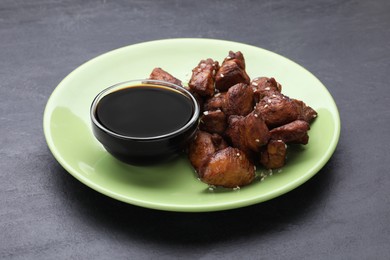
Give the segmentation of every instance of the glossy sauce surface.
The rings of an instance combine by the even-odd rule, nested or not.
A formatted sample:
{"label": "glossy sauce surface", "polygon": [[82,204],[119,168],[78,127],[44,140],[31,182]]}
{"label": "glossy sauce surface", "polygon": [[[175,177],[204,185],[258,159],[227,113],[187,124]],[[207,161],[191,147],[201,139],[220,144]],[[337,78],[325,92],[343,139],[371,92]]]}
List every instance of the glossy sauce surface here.
{"label": "glossy sauce surface", "polygon": [[134,137],[153,137],[168,134],[181,128],[190,120],[194,112],[194,107],[190,99],[177,90],[162,86],[158,86],[146,84],[142,85],[133,86],[115,91],[103,97],[99,102],[95,111],[97,120],[105,127],[113,132],[122,135]]}

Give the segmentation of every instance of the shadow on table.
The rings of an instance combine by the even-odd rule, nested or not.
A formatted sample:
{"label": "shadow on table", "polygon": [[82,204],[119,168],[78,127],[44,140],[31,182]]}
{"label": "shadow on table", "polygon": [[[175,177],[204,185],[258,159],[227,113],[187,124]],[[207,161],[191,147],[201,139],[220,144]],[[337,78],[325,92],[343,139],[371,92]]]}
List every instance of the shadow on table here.
{"label": "shadow on table", "polygon": [[59,182],[54,185],[56,192],[67,205],[72,204],[72,214],[79,218],[86,225],[97,226],[114,234],[122,239],[139,240],[150,243],[186,246],[184,245],[199,246],[244,238],[247,239],[253,236],[259,237],[271,233],[286,231],[295,225],[303,225],[319,210],[330,191],[333,178],[332,167],[327,164],[315,177],[296,189],[284,195],[269,201],[243,208],[225,211],[200,213],[187,213],[169,212],[147,209],[126,204],[112,199],[94,191],[76,180],[58,165],[58,178],[54,178]]}

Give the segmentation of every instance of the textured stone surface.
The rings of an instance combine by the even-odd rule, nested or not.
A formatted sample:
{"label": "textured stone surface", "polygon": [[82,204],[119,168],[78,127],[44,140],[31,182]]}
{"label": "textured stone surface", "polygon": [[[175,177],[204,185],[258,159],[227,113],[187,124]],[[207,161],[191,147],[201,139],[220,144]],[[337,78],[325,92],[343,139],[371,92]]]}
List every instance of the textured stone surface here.
{"label": "textured stone surface", "polygon": [[[388,259],[390,252],[390,178],[388,166],[390,146],[390,72],[390,2],[385,0],[371,1],[158,1],[61,1],[48,0],[24,1],[2,0],[0,4],[0,258],[31,259],[72,259],[197,258],[208,259],[226,256],[230,258],[301,259]],[[100,54],[119,47],[150,40],[177,37],[200,37],[224,39],[248,43],[279,53],[299,63],[315,74],[328,88],[339,107],[342,125],[340,142],[334,156],[318,175],[294,191],[268,202],[236,210],[211,213],[191,214],[155,211],[121,203],[100,194],[80,183],[60,167],[46,146],[42,128],[42,116],[47,100],[59,81],[80,64]]]}

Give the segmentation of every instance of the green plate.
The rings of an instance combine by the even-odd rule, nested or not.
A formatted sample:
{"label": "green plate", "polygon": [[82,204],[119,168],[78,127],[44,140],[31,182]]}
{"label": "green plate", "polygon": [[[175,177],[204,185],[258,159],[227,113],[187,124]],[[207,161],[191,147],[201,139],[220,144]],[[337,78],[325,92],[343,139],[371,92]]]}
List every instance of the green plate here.
{"label": "green plate", "polygon": [[[305,182],[319,171],[329,159],[335,150],[340,135],[340,122],[339,115],[335,102],[323,84],[307,70],[288,59],[264,49],[240,43],[209,39],[169,39],[141,43],[114,50],[90,60],[73,71],[59,84],[50,97],[45,109],[43,125],[47,143],[54,156],[67,171],[84,184],[101,193],[118,200],[135,205],[161,210],[194,212],[232,209],[262,202],[274,198],[295,188]],[[207,185],[199,181],[185,156],[173,162],[157,166],[137,167],[124,164],[110,156],[93,136],[89,115],[89,108],[94,97],[103,89],[118,82],[148,77],[153,68],[160,67],[187,83],[191,75],[191,71],[201,59],[210,58],[221,61],[226,57],[229,50],[243,52],[246,60],[247,72],[253,78],[259,76],[275,77],[282,85],[284,94],[302,100],[318,111],[318,117],[312,124],[309,132],[310,140],[308,145],[296,147],[289,152],[286,166],[281,171],[277,171],[262,181],[258,179],[250,185],[237,190],[219,189],[210,190]]]}

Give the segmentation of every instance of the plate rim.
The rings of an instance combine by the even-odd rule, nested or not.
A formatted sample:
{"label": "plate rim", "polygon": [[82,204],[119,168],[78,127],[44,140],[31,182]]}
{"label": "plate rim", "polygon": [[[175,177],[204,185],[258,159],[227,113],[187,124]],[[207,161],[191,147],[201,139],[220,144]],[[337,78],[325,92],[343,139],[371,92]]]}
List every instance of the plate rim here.
{"label": "plate rim", "polygon": [[[120,47],[98,55],[76,67],[59,82],[50,95],[46,103],[43,115],[43,130],[46,142],[52,154],[56,160],[65,170],[82,183],[92,189],[111,198],[121,201],[125,203],[146,208],[159,210],[181,212],[209,212],[214,211],[229,210],[243,207],[264,202],[280,196],[297,188],[317,174],[326,164],[329,161],[337,147],[340,137],[341,123],[339,111],[335,101],[328,89],[314,74],[296,62],[286,57],[279,54],[260,47],[244,43],[220,39],[200,38],[171,38],[169,39],[162,39],[136,43]],[[114,52],[123,51],[124,49],[136,47],[140,45],[154,44],[172,42],[178,41],[208,41],[218,43],[241,45],[251,48],[255,48],[287,60],[305,71],[318,82],[329,97],[332,104],[332,118],[334,122],[334,128],[333,135],[328,148],[324,153],[321,158],[308,172],[291,182],[267,194],[263,194],[260,198],[255,196],[250,199],[242,201],[225,202],[214,205],[177,205],[166,203],[158,203],[126,197],[112,190],[109,190],[95,183],[82,175],[64,159],[55,147],[52,137],[49,132],[50,125],[49,110],[50,105],[56,94],[67,80],[90,64],[104,56],[109,55]]]}

